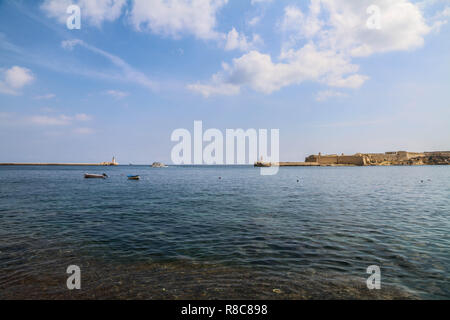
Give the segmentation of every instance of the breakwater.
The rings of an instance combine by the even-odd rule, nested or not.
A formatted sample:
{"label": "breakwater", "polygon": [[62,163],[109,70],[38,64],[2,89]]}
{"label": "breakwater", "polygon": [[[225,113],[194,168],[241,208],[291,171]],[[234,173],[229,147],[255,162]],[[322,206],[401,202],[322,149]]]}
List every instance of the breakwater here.
{"label": "breakwater", "polygon": [[117,166],[120,164],[116,161],[115,157],[113,157],[111,162],[91,163],[0,163],[0,166]]}
{"label": "breakwater", "polygon": [[111,166],[112,164],[92,163],[93,164],[87,163],[0,163],[0,166]]}

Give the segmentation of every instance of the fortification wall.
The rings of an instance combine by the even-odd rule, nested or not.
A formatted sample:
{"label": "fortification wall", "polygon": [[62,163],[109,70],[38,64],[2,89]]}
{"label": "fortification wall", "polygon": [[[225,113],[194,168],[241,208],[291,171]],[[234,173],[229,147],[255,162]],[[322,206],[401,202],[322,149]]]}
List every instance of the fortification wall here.
{"label": "fortification wall", "polygon": [[338,156],[336,155],[331,155],[329,156],[320,156],[318,159],[319,164],[324,165],[329,165],[338,164]]}
{"label": "fortification wall", "polygon": [[392,161],[396,161],[400,158],[399,157],[397,154],[391,153],[387,153],[389,154],[366,154],[366,155],[372,163],[373,162],[379,162]]}
{"label": "fortification wall", "polygon": [[361,155],[356,155],[352,156],[338,156],[337,159],[337,164],[343,164],[356,165],[360,166],[364,165],[364,157]]}
{"label": "fortification wall", "polygon": [[306,158],[305,162],[310,163],[318,163],[321,165],[364,165],[364,156],[359,154],[357,155],[348,156],[344,155],[340,156],[336,155],[331,155],[319,156],[313,155]]}

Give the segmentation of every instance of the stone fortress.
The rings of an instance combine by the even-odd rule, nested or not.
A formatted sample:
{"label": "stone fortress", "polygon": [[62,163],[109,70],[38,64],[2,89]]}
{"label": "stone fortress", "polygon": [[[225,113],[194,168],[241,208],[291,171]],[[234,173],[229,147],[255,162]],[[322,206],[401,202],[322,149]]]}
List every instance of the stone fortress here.
{"label": "stone fortress", "polygon": [[312,155],[306,158],[305,163],[315,163],[321,166],[335,166],[344,165],[367,166],[410,165],[446,165],[450,164],[450,151],[432,152],[424,152],[420,153],[403,151],[396,151],[398,152],[375,153],[367,153],[369,154],[358,153],[354,155],[323,155],[320,153],[317,155]]}
{"label": "stone fortress", "polygon": [[358,153],[354,155],[338,155],[334,154],[330,155],[323,155],[320,153],[317,155],[312,155],[306,158],[305,162],[284,162],[274,163],[259,161],[255,163],[255,167],[265,167],[276,166],[276,165],[284,167],[293,166],[381,166],[404,165],[450,165],[450,151],[423,152],[421,153],[402,151],[395,151],[397,152],[375,153]]}

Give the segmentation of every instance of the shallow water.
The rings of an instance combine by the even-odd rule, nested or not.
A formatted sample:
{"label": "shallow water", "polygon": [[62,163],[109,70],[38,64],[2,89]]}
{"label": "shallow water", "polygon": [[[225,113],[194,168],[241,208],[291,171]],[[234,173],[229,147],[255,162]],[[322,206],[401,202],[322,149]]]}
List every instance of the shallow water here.
{"label": "shallow water", "polygon": [[[220,167],[174,167],[158,169],[142,166],[97,167],[13,167],[0,167],[0,298],[191,298],[274,298],[302,299],[315,298],[424,298],[441,299],[450,297],[450,166],[404,167],[282,168],[276,176],[261,176],[259,169],[246,166]],[[65,286],[66,275],[65,270],[69,264],[78,264],[82,270],[82,291],[75,293],[69,292]],[[375,292],[365,288],[366,268],[370,265],[380,265],[382,274],[382,289]],[[84,172],[109,174],[108,180],[84,180]],[[142,181],[128,181],[126,177],[131,174],[141,174]]]}

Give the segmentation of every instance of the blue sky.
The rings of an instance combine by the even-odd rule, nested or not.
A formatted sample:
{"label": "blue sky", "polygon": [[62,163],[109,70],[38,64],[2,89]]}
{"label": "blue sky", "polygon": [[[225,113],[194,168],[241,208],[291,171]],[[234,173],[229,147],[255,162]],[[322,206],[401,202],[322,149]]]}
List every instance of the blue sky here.
{"label": "blue sky", "polygon": [[[303,160],[307,154],[330,153],[382,152],[396,150],[424,151],[450,149],[450,39],[449,34],[450,0],[409,1],[405,0],[324,0],[302,1],[234,0],[77,0],[14,1],[2,0],[0,6],[0,162],[97,162],[109,160],[114,154],[120,163],[150,163],[154,161],[170,162],[171,134],[177,128],[193,129],[193,120],[202,120],[204,128],[280,129],[280,159],[287,161]],[[68,30],[66,8],[73,3],[81,7],[81,30]],[[375,17],[366,10],[371,4],[379,7],[379,29],[369,28],[366,20]]]}

